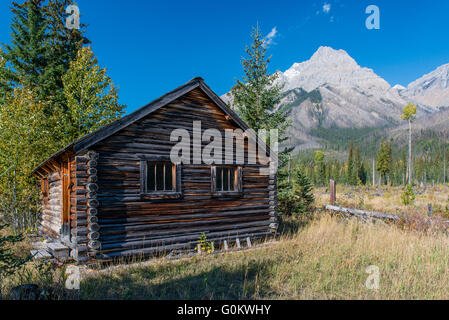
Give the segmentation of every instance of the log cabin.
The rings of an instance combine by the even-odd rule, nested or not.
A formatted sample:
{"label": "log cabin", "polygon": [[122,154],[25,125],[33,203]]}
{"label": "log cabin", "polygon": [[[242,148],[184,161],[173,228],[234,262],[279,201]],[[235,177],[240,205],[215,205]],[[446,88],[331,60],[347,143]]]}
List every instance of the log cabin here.
{"label": "log cabin", "polygon": [[[193,121],[201,121],[202,134],[208,129],[248,131],[248,126],[207,86],[202,78],[197,77],[140,109],[82,138],[56,153],[36,168],[32,174],[40,181],[42,206],[39,231],[43,236],[62,243],[69,248],[71,257],[80,262],[113,260],[117,258],[193,249],[198,245],[198,238],[204,234],[215,247],[230,246],[236,243],[271,237],[277,230],[277,206],[276,173],[262,174],[262,169],[270,164],[250,163],[248,153],[250,147],[249,138],[244,141],[245,154],[243,163],[237,161],[237,155],[224,165],[216,163],[209,164],[191,162],[173,163],[169,154],[176,144],[171,137],[173,130],[181,128],[193,135]],[[202,140],[201,146],[208,145]]]}

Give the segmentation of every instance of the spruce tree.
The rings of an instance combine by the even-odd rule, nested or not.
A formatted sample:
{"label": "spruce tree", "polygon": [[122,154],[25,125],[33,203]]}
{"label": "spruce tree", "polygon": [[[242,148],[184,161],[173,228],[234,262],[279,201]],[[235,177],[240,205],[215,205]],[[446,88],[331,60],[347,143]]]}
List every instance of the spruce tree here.
{"label": "spruce tree", "polygon": [[[267,50],[266,41],[260,33],[259,27],[253,28],[252,38],[253,42],[251,46],[246,48],[247,58],[243,58],[242,63],[244,74],[243,80],[237,80],[236,84],[231,91],[233,98],[233,104],[237,112],[248,125],[257,132],[261,129],[269,130],[274,129],[279,129],[279,143],[286,142],[285,132],[290,123],[288,119],[289,113],[286,106],[282,106],[278,107],[281,101],[281,92],[284,86],[274,83],[278,77],[278,73],[272,74],[268,74],[268,67],[271,57],[267,57]],[[280,155],[281,161],[286,162],[287,155],[292,149],[288,149]]]}
{"label": "spruce tree", "polygon": [[358,177],[362,185],[366,185],[368,178],[368,173],[366,169],[365,164],[362,162],[360,167]]}
{"label": "spruce tree", "polygon": [[360,148],[358,147],[356,147],[354,153],[354,168],[352,181],[354,185],[357,185],[361,183],[360,176],[359,176],[361,168],[361,163]]}
{"label": "spruce tree", "polygon": [[290,173],[287,168],[281,168],[278,172],[278,195],[277,193],[278,201],[278,207],[280,214],[284,215],[289,216],[293,214],[293,210],[296,202],[295,197],[295,192],[293,184],[287,180]]}
{"label": "spruce tree", "polygon": [[4,51],[2,55],[10,67],[6,75],[7,80],[12,82],[14,86],[24,85],[33,90],[37,89],[38,98],[51,101],[50,109],[45,112],[50,115],[56,109],[66,110],[66,104],[62,93],[63,89],[62,78],[69,68],[70,62],[75,59],[77,53],[83,45],[91,42],[84,35],[86,25],[81,25],[81,30],[70,30],[65,26],[66,8],[72,3],[68,0],[49,0],[47,4],[42,0],[30,0],[20,4],[14,1],[11,8],[13,16],[11,27],[11,45],[4,45]]}
{"label": "spruce tree", "polygon": [[46,70],[45,78],[49,81],[47,88],[52,91],[45,93],[48,95],[54,93],[56,102],[64,109],[65,105],[62,93],[63,88],[62,79],[63,75],[67,72],[70,66],[70,62],[76,59],[78,53],[84,45],[91,44],[90,40],[86,38],[85,34],[87,25],[81,24],[79,30],[75,29],[68,29],[66,26],[66,8],[73,3],[71,0],[49,0],[47,5],[44,8],[45,15],[47,20],[48,28],[48,40],[50,47],[48,54],[48,64]]}
{"label": "spruce tree", "polygon": [[303,214],[309,212],[312,208],[313,202],[314,204],[315,198],[313,192],[313,187],[310,181],[305,174],[302,168],[296,168],[294,177],[295,193],[296,204],[295,213],[299,214]]}
{"label": "spruce tree", "polygon": [[310,212],[312,209],[315,198],[314,197],[312,184],[310,180],[307,176],[304,169],[301,167],[292,169],[292,183],[287,183],[287,179],[286,176],[288,172],[284,169],[279,170],[278,177],[279,181],[278,203],[280,212],[286,216],[304,214]]}
{"label": "spruce tree", "polygon": [[1,113],[2,104],[3,106],[6,101],[8,96],[12,91],[12,86],[8,78],[8,74],[7,74],[9,71],[7,66],[6,65],[6,59],[2,57],[3,53],[3,52],[1,48],[0,49],[0,111]]}
{"label": "spruce tree", "polygon": [[13,15],[11,27],[11,45],[5,44],[2,56],[11,67],[6,74],[7,80],[17,85],[25,85],[31,88],[37,88],[41,91],[44,91],[45,82],[44,80],[47,63],[47,53],[49,50],[49,45],[47,41],[47,22],[43,12],[43,0],[30,0],[20,4],[13,1],[11,9]]}
{"label": "spruce tree", "polygon": [[353,152],[354,145],[352,140],[351,139],[348,152],[347,169],[346,178],[347,176],[347,183],[350,185],[355,185],[354,170],[354,155],[353,157],[354,150]]}
{"label": "spruce tree", "polygon": [[381,144],[377,157],[377,171],[381,174],[382,182],[385,184],[387,184],[388,177],[391,172],[391,167],[393,159],[392,158],[392,148],[390,143],[386,141],[382,141]]}

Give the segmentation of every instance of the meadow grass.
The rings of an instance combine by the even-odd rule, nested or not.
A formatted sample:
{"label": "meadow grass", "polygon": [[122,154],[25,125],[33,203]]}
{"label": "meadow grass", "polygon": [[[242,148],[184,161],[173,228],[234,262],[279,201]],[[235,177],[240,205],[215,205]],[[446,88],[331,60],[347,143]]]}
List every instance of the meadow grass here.
{"label": "meadow grass", "polygon": [[[380,223],[376,224],[363,224],[357,221],[346,221],[324,216],[317,219],[298,233],[283,238],[265,247],[232,253],[197,257],[176,261],[159,260],[130,266],[121,266],[99,271],[92,271],[87,274],[81,284],[81,298],[86,299],[445,299],[449,298],[449,239],[446,235],[422,234],[403,230]],[[366,281],[369,275],[365,269],[372,265],[378,266],[380,273],[380,285],[378,290],[371,290],[366,287]]]}
{"label": "meadow grass", "polygon": [[[443,185],[427,186],[423,188],[418,187],[414,187],[416,198],[412,205],[406,206],[402,203],[401,197],[404,187],[397,187],[385,186],[373,187],[367,186],[349,187],[342,185],[337,185],[337,204],[345,207],[354,208],[371,211],[377,211],[386,213],[403,215],[413,213],[427,214],[428,206],[431,203],[433,207],[433,213],[449,219],[449,186]],[[325,188],[319,188],[315,190],[316,204],[317,208],[329,204],[329,191]]]}
{"label": "meadow grass", "polygon": [[[80,293],[75,295],[65,295],[61,298],[102,299],[449,299],[449,237],[445,231],[428,228],[406,228],[402,225],[390,225],[380,222],[374,224],[334,217],[318,212],[312,219],[283,219],[279,235],[274,242],[256,248],[234,252],[195,256],[178,260],[170,260],[166,258],[156,258],[131,264],[92,268],[83,268]],[[400,188],[347,188],[339,186],[338,200],[340,205],[389,213],[426,215],[428,201],[444,206],[448,197],[448,187],[435,187],[419,194],[413,206],[406,207],[400,204]],[[24,283],[36,283],[42,286],[53,286],[61,292],[65,282],[64,267],[38,265],[33,262],[19,273],[2,281],[4,297],[12,286]],[[373,265],[379,268],[380,281],[378,290],[371,290],[366,287],[368,276],[366,269]],[[322,188],[316,191],[317,207],[328,202],[329,194]],[[19,246],[20,251],[27,246]]]}

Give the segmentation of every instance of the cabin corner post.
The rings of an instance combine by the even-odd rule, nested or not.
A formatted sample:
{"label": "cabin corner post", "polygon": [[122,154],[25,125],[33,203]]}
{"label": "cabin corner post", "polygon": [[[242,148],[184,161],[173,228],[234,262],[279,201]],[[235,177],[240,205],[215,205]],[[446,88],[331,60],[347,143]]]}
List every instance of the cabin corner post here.
{"label": "cabin corner post", "polygon": [[75,164],[76,168],[75,173],[75,187],[73,203],[74,203],[73,210],[74,217],[72,224],[72,243],[74,247],[71,256],[80,263],[88,261],[88,209],[87,205],[88,197],[88,192],[87,187],[89,179],[88,171],[89,169],[89,164],[90,158],[86,152],[75,157]]}
{"label": "cabin corner post", "polygon": [[268,185],[269,193],[269,207],[271,225],[270,223],[270,229],[273,234],[276,234],[278,229],[278,219],[277,188],[277,175],[276,173],[272,173],[269,177],[269,187]]}
{"label": "cabin corner post", "polygon": [[100,228],[97,215],[98,213],[99,202],[97,196],[99,188],[98,183],[98,172],[97,168],[99,156],[95,151],[89,151],[87,155],[88,159],[87,172],[88,177],[87,186],[87,212],[88,246],[89,256],[94,257],[96,256],[101,248],[99,240],[100,236],[99,232]]}

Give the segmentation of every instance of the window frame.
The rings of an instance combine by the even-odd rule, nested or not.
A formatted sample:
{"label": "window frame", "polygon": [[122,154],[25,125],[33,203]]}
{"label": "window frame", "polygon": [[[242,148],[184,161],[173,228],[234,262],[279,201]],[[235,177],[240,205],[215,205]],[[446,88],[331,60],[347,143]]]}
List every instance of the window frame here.
{"label": "window frame", "polygon": [[[217,197],[241,197],[243,194],[243,167],[234,165],[213,165],[211,168],[211,190],[212,196]],[[217,191],[217,168],[230,168],[235,170],[234,179],[235,186],[235,190],[231,191]]]}
{"label": "window frame", "polygon": [[[181,164],[175,164],[168,160],[154,159],[140,159],[140,195],[143,200],[149,200],[178,199],[182,198],[181,181]],[[153,164],[163,163],[172,165],[173,178],[173,191],[158,191],[148,190],[148,166],[150,163]]]}

